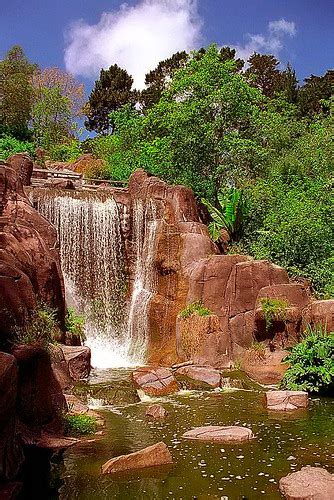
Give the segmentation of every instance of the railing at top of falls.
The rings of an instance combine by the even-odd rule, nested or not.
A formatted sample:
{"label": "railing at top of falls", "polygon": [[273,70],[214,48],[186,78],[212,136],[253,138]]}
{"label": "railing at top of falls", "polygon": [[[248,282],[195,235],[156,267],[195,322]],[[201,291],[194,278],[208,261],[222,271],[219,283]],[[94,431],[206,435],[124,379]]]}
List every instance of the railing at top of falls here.
{"label": "railing at top of falls", "polygon": [[107,179],[103,179],[85,178],[82,173],[68,171],[44,169],[34,168],[32,173],[31,184],[32,187],[40,187],[44,185],[45,181],[52,180],[69,180],[73,181],[76,187],[83,189],[96,189],[99,185],[104,184],[108,184],[115,187],[125,187],[128,183],[125,181],[120,181]]}

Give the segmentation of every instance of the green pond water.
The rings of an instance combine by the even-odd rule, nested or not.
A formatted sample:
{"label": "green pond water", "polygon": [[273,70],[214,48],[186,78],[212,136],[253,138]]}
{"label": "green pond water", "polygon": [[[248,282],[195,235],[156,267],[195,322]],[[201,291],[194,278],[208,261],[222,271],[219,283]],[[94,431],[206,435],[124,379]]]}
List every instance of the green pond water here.
{"label": "green pond water", "polygon": [[[170,412],[164,421],[149,420],[145,415],[145,410],[152,401],[131,402],[130,372],[125,370],[108,370],[93,373],[89,384],[85,389],[102,399],[103,391],[112,387],[123,388],[126,395],[123,401],[119,398],[114,406],[100,410],[106,422],[103,436],[90,438],[78,445],[66,451],[60,470],[62,483],[58,494],[60,499],[98,500],[103,499],[223,499],[279,499],[278,481],[281,477],[306,465],[325,467],[330,472],[334,472],[334,400],[313,397],[307,410],[289,413],[268,412],[263,405],[263,390],[212,391],[182,391],[178,394],[157,400]],[[102,476],[100,472],[102,464],[112,457],[136,451],[163,440],[170,449],[174,462],[173,466],[145,469],[123,474]],[[191,428],[204,425],[238,425],[250,427],[257,438],[251,442],[237,445],[211,444],[181,439],[182,434]]]}

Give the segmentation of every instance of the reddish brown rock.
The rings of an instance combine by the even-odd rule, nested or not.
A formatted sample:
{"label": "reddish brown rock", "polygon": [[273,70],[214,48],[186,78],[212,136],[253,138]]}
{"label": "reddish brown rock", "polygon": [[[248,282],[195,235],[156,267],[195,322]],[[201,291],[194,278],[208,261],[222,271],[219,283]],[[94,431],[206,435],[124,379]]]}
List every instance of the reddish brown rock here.
{"label": "reddish brown rock", "polygon": [[[303,310],[310,302],[310,293],[309,288],[304,285],[294,283],[289,284],[281,284],[265,287],[260,290],[257,298],[254,318],[255,324],[255,329],[254,333],[257,340],[262,341],[268,339],[282,348],[292,345],[298,341],[300,336]],[[277,299],[286,303],[286,307],[283,317],[275,316],[273,318],[271,327],[269,329],[266,323],[261,303],[265,298]]]}
{"label": "reddish brown rock", "polygon": [[308,408],[308,396],[307,392],[301,391],[269,391],[265,393],[265,397],[266,405],[269,410],[283,411],[294,410],[301,408]]}
{"label": "reddish brown rock", "polygon": [[73,181],[69,179],[51,179],[53,180],[49,180],[44,183],[44,187],[50,187],[60,189],[73,190],[75,189],[75,185]]}
{"label": "reddish brown rock", "polygon": [[191,380],[202,383],[205,386],[212,388],[218,388],[220,385],[220,381],[221,379],[219,371],[211,367],[191,366],[186,366],[179,368],[176,372],[176,374]]}
{"label": "reddish brown rock", "polygon": [[57,436],[53,434],[49,434],[43,432],[38,440],[37,439],[36,445],[38,448],[51,450],[56,451],[64,450],[70,447],[79,442],[79,440],[75,438],[71,438],[63,436]]}
{"label": "reddish brown rock", "polygon": [[303,314],[303,324],[304,328],[308,325],[315,327],[318,325],[322,325],[328,332],[334,332],[334,299],[329,300],[320,300],[311,302],[308,307],[304,309]]}
{"label": "reddish brown rock", "polygon": [[30,185],[33,168],[33,162],[27,153],[18,153],[11,156],[7,159],[7,162],[10,167],[11,168],[16,171],[22,183],[22,185],[26,186]]}
{"label": "reddish brown rock", "polygon": [[226,427],[220,426],[206,426],[202,427],[195,428],[185,433],[182,437],[186,439],[205,441],[211,442],[226,443],[238,443],[247,442],[253,439],[254,436],[251,430],[245,427],[235,426],[230,426]]}
{"label": "reddish brown rock", "polygon": [[71,376],[73,380],[77,381],[85,379],[89,376],[91,367],[91,352],[89,347],[85,346],[70,346],[60,345]]}
{"label": "reddish brown rock", "polygon": [[18,370],[16,361],[14,357],[6,353],[0,352],[0,483],[10,480],[16,477],[23,462],[23,454],[21,446],[17,438],[16,431],[16,407],[18,376]]}
{"label": "reddish brown rock", "polygon": [[174,377],[172,371],[166,368],[160,367],[155,368],[151,367],[144,367],[138,369],[132,373],[132,376],[136,387],[142,389],[147,395],[154,396],[158,396],[167,395],[177,391],[178,390],[178,386],[177,382]]}
{"label": "reddish brown rock", "polygon": [[131,470],[157,466],[171,464],[173,463],[172,457],[165,443],[161,442],[144,449],[130,454],[113,458],[107,462],[102,467],[102,473],[105,474],[116,473]]}
{"label": "reddish brown rock", "polygon": [[281,478],[279,482],[279,488],[281,492],[287,500],[332,500],[334,497],[334,474],[330,474],[327,470],[319,467],[315,467],[305,466],[300,471],[294,472],[285,477]]}
{"label": "reddish brown rock", "polygon": [[276,350],[272,352],[266,350],[263,357],[258,355],[258,353],[251,349],[244,351],[241,360],[241,369],[250,377],[261,384],[277,384],[281,381],[288,366],[288,364],[282,362],[289,353],[283,350]]}
{"label": "reddish brown rock", "polygon": [[156,405],[152,405],[148,407],[146,411],[146,415],[155,419],[161,419],[165,418],[168,414],[167,410],[162,406],[157,404]]}

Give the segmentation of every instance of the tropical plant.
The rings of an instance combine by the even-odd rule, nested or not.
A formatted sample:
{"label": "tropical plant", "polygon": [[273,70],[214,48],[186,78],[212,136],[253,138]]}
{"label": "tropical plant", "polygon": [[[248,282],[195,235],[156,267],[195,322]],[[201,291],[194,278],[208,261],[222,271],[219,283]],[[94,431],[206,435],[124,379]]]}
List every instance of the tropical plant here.
{"label": "tropical plant", "polygon": [[289,356],[283,361],[290,364],[286,372],[281,383],[281,388],[292,390],[303,390],[312,393],[329,394],[334,396],[334,332],[328,333],[322,325],[312,327],[308,326],[305,332],[303,340],[298,344],[291,348]]}
{"label": "tropical plant", "polygon": [[236,188],[230,188],[227,193],[219,192],[217,196],[220,207],[219,209],[202,197],[202,203],[208,208],[212,221],[209,225],[209,230],[212,238],[215,242],[220,239],[222,229],[225,229],[229,234],[233,242],[237,240],[240,234],[240,230],[242,214],[245,210],[245,206],[242,197],[242,191]]}
{"label": "tropical plant", "polygon": [[67,332],[72,336],[78,338],[82,342],[86,341],[85,330],[85,319],[83,315],[77,314],[74,308],[69,307],[66,314],[65,319],[65,327]]}
{"label": "tropical plant", "polygon": [[26,152],[32,157],[34,157],[35,151],[35,147],[32,142],[24,141],[19,140],[14,137],[7,135],[3,135],[5,136],[0,137],[0,160],[4,161],[10,156],[17,153]]}
{"label": "tropical plant", "polygon": [[179,313],[179,318],[180,316],[183,320],[184,319],[188,318],[194,314],[196,314],[202,317],[211,315],[212,311],[204,306],[202,300],[200,300],[191,303]]}
{"label": "tropical plant", "polygon": [[23,325],[15,326],[12,338],[12,343],[15,345],[25,344],[30,345],[36,344],[45,347],[54,342],[59,330],[58,323],[56,317],[56,310],[52,308],[44,302],[40,302],[36,308],[31,313]]}

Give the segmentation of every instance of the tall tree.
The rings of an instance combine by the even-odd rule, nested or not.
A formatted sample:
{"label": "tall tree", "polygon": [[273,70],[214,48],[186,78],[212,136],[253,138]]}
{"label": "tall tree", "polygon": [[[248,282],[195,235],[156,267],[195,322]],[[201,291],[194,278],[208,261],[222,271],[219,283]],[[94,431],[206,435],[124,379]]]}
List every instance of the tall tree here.
{"label": "tall tree", "polygon": [[277,90],[278,91],[282,92],[285,98],[288,102],[293,104],[297,102],[298,94],[298,82],[295,71],[288,62],[286,69],[280,73],[280,78],[278,83]]}
{"label": "tall tree", "polygon": [[308,78],[305,79],[305,85],[300,89],[298,99],[299,108],[302,115],[311,115],[322,111],[326,111],[326,106],[325,102],[334,95],[334,70],[329,70],[322,76],[318,76],[312,75]]}
{"label": "tall tree", "polygon": [[168,58],[160,62],[155,69],[146,74],[145,79],[146,89],[143,90],[140,95],[140,100],[143,107],[145,110],[158,102],[165,87],[167,82],[171,80],[174,72],[182,67],[187,62],[188,54],[184,51],[173,54],[170,58]]}
{"label": "tall tree", "polygon": [[38,67],[34,64],[31,64],[26,57],[23,50],[20,46],[13,46],[9,51],[4,59],[0,63],[0,131],[8,133],[18,138],[25,138],[28,134],[28,124],[31,114],[33,93],[32,84],[32,76]]}
{"label": "tall tree", "polygon": [[96,81],[93,89],[90,95],[85,111],[87,118],[85,125],[89,131],[95,131],[103,134],[112,133],[114,129],[114,124],[109,116],[111,112],[116,111],[124,105],[130,103],[134,105],[136,101],[136,91],[132,90],[133,79],[126,71],[115,64],[107,70],[102,69],[100,73],[100,78]]}
{"label": "tall tree", "polygon": [[249,66],[245,72],[246,78],[249,84],[261,90],[264,95],[270,98],[272,98],[278,89],[280,82],[280,72],[278,68],[279,62],[274,56],[255,53],[248,59]]}

